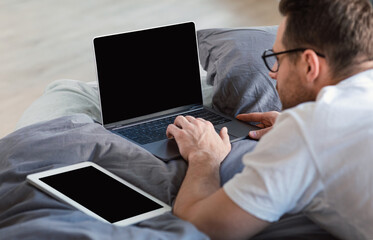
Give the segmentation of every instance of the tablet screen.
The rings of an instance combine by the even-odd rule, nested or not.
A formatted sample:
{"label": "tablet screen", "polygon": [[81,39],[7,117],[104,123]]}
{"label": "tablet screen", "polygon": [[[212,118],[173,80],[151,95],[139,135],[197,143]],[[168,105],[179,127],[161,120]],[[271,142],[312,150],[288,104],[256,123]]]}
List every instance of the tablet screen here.
{"label": "tablet screen", "polygon": [[94,167],[90,166],[61,173],[54,175],[40,178],[41,181],[57,190],[108,221],[108,222],[112,223],[139,215],[144,213],[162,208],[162,206],[125,185],[115,179],[100,171]]}

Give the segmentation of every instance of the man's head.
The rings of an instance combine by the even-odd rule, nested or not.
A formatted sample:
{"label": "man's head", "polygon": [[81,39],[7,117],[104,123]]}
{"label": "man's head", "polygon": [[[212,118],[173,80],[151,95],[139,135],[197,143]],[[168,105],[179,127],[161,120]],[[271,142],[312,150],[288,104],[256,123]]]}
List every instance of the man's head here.
{"label": "man's head", "polygon": [[306,50],[293,52],[276,56],[280,66],[277,73],[270,73],[270,76],[278,81],[278,90],[284,109],[295,106],[305,101],[314,101],[320,89],[327,85],[332,85],[356,73],[372,67],[373,53],[373,10],[369,0],[281,0],[279,7],[281,14],[285,17],[279,28],[273,51],[277,52],[301,48]]}

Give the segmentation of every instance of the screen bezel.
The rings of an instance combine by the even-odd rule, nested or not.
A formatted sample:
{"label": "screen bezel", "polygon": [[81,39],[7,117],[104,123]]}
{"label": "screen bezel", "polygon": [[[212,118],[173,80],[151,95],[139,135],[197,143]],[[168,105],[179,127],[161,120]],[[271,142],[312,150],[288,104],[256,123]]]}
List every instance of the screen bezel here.
{"label": "screen bezel", "polygon": [[[160,205],[161,208],[128,218],[112,223],[113,224],[121,226],[126,226],[130,225],[155,217],[167,212],[171,211],[171,207],[147,193],[126,181],[108,171],[96,164],[92,162],[84,162],[68,166],[28,175],[27,177],[27,181],[36,187],[54,197],[69,204],[88,215],[105,222],[111,223],[97,214],[64,194],[51,186],[42,181],[41,178],[47,177],[70,171],[79,169],[91,166],[112,178],[142,195],[152,201]],[[132,202],[130,203],[124,203],[124,205],[133,204]]]}

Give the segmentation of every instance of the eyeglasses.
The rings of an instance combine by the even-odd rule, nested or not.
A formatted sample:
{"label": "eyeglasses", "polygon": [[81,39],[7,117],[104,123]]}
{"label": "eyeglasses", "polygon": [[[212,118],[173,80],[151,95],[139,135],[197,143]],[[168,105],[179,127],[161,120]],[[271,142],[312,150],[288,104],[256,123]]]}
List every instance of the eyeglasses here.
{"label": "eyeglasses", "polygon": [[[295,48],[297,49],[293,49],[285,51],[275,53],[272,49],[265,50],[263,54],[262,53],[262,58],[265,64],[269,71],[274,73],[278,72],[279,68],[279,62],[277,56],[278,55],[290,53],[297,52],[301,51],[302,52],[308,49],[309,48]],[[321,57],[325,58],[325,55],[319,53],[313,50],[319,57]]]}

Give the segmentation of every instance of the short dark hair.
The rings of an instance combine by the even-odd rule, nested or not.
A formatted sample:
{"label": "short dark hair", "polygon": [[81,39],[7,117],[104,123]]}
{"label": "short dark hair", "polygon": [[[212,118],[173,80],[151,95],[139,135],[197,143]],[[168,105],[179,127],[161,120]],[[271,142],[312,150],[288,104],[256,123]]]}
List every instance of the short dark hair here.
{"label": "short dark hair", "polygon": [[287,48],[310,47],[324,54],[331,68],[332,76],[340,78],[346,76],[352,67],[361,61],[373,60],[373,10],[372,6],[368,0],[281,0],[279,6],[279,10],[282,15],[287,17],[287,22],[283,38],[283,45]]}

